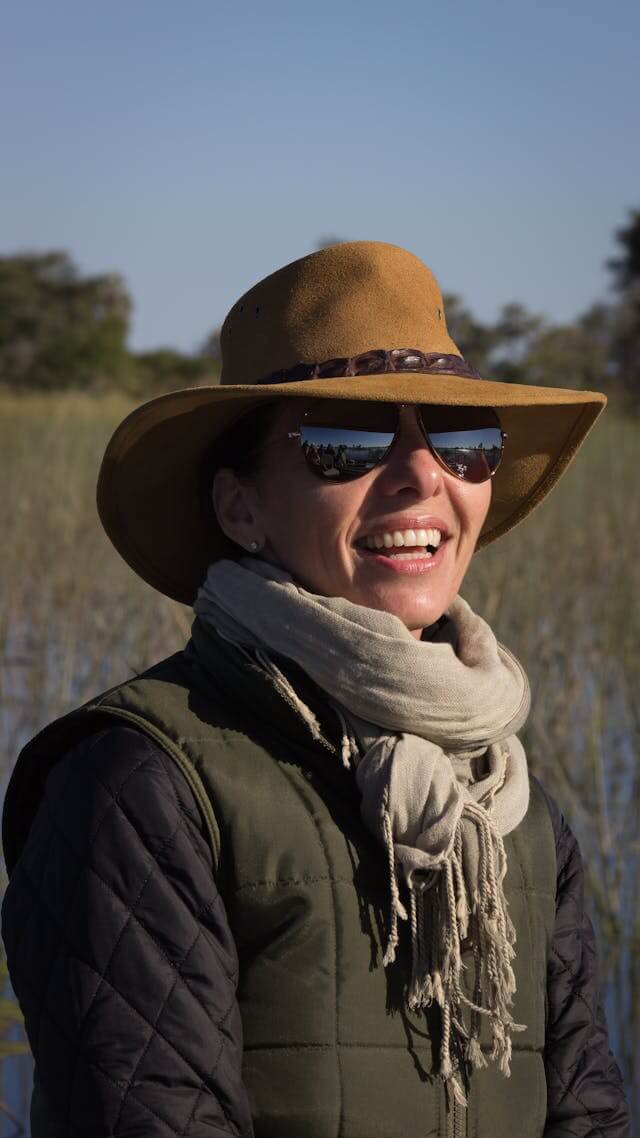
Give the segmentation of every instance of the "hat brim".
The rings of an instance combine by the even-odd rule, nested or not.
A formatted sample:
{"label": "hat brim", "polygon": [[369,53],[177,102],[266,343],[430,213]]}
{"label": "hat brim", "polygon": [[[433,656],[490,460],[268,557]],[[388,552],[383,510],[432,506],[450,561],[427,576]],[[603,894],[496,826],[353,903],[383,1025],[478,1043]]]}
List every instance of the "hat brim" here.
{"label": "hat brim", "polygon": [[320,379],[265,385],[221,385],[177,390],[150,400],[133,410],[117,427],[106,448],[98,477],[97,506],[102,525],[116,549],[139,576],[168,597],[191,605],[212,561],[238,553],[218,525],[210,495],[202,493],[202,468],[214,442],[235,419],[266,400],[297,397],[496,407],[508,438],[501,463],[492,480],[492,500],[476,549],[489,545],[524,519],[547,495],[569,465],[608,401],[601,392],[525,385],[447,375],[409,372],[346,378]]}

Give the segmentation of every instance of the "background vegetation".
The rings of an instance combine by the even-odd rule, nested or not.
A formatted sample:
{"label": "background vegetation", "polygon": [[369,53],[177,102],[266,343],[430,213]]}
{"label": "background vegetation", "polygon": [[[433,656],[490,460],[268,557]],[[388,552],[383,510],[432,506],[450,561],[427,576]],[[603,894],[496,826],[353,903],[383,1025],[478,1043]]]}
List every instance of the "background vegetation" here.
{"label": "background vegetation", "polygon": [[[506,305],[494,327],[481,326],[455,296],[445,301],[452,334],[473,366],[504,379],[607,390],[611,403],[558,486],[525,523],[475,556],[462,590],[524,664],[532,684],[533,710],[521,734],[532,768],[554,794],[581,842],[587,877],[587,902],[599,939],[602,982],[614,1050],[623,1069],[636,1120],[640,1118],[640,934],[638,804],[640,797],[640,718],[637,694],[640,681],[640,565],[637,555],[640,509],[635,466],[640,405],[640,212],[636,212],[618,236],[621,256],[611,264],[616,296],[568,326],[550,326],[516,304]],[[212,380],[217,374],[218,335],[214,328],[199,355],[187,357],[164,350],[137,356],[125,348],[130,303],[119,277],[81,279],[65,254],[5,258],[0,261],[0,375],[0,470],[10,492],[0,497],[4,586],[0,594],[0,768],[5,785],[19,749],[46,722],[185,645],[192,612],[149,588],[121,561],[102,531],[95,510],[95,479],[104,447],[114,427],[144,394]],[[30,1087],[22,1072],[22,1104],[10,1101],[8,1072],[17,1062],[30,1063],[19,1012],[7,985],[7,998],[0,1001],[0,1064],[5,1090],[0,1106],[10,1133],[23,1133]]]}
{"label": "background vegetation", "polygon": [[[191,355],[166,347],[136,354],[127,348],[132,302],[123,279],[118,273],[83,278],[67,252],[50,251],[0,257],[0,385],[16,393],[79,389],[96,393],[119,391],[134,397],[149,397],[167,390],[216,381],[220,367],[219,328],[204,330],[201,346]],[[620,253],[608,262],[612,277],[613,300],[597,302],[570,324],[555,324],[514,301],[505,305],[492,325],[479,322],[457,294],[444,295],[445,313],[450,333],[464,355],[481,374],[512,382],[606,390],[629,410],[640,407],[640,211],[630,211],[627,224],[614,234]],[[318,242],[317,248],[340,240],[334,237]]]}

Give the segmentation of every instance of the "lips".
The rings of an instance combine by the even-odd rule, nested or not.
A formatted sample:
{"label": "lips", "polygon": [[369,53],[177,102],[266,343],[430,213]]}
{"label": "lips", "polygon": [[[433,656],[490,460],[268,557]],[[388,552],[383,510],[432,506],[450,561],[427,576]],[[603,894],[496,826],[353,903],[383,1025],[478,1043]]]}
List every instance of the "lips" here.
{"label": "lips", "polygon": [[396,551],[401,554],[414,552],[415,556],[397,557],[389,556],[389,551],[356,547],[358,554],[364,558],[372,560],[372,568],[377,567],[382,572],[389,572],[409,576],[417,576],[434,571],[442,564],[448,542],[448,539],[443,539],[437,551],[431,556],[425,556],[424,547],[402,548]]}

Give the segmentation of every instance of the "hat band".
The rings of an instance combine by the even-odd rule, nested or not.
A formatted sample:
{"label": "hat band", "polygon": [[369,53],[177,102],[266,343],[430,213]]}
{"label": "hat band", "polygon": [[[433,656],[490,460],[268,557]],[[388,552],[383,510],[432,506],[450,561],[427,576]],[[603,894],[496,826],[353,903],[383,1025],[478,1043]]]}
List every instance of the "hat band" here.
{"label": "hat band", "polygon": [[376,349],[348,358],[336,358],[309,364],[302,363],[269,374],[256,381],[259,385],[291,382],[319,378],[332,378],[401,372],[419,372],[427,374],[445,373],[467,378],[481,378],[478,372],[467,364],[463,357],[455,354],[425,353],[416,349],[403,349],[397,348],[392,350]]}

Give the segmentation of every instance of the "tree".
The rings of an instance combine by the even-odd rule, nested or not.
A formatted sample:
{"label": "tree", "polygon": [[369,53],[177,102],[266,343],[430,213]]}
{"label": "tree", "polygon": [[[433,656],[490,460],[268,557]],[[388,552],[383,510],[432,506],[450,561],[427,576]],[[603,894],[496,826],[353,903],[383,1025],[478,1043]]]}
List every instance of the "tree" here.
{"label": "tree", "polygon": [[615,232],[615,239],[622,247],[623,253],[621,257],[609,259],[606,263],[614,277],[614,287],[618,292],[625,293],[627,289],[640,279],[640,210],[629,210],[630,222]]}
{"label": "tree", "polygon": [[116,273],[82,278],[72,260],[65,252],[53,251],[41,254],[24,253],[9,257],[0,257],[0,379],[23,388],[54,388],[93,385],[102,379],[114,383],[126,376],[130,367],[130,358],[126,348],[131,301],[121,277]]}
{"label": "tree", "polygon": [[199,356],[212,362],[219,367],[222,358],[221,351],[221,328],[216,326],[207,336],[203,342],[199,350]]}
{"label": "tree", "polygon": [[621,255],[608,261],[607,265],[613,275],[613,287],[619,298],[612,334],[612,356],[621,388],[634,408],[640,408],[640,210],[630,210],[628,224],[616,232],[615,237],[622,250]]}
{"label": "tree", "polygon": [[201,355],[195,356],[187,355],[170,348],[160,348],[155,350],[136,354],[135,359],[135,379],[131,389],[133,394],[150,396],[182,388],[199,386],[203,383],[215,383],[218,377],[209,360]]}
{"label": "tree", "polygon": [[503,306],[492,330],[493,346],[491,357],[491,372],[492,376],[505,382],[528,383],[536,382],[531,377],[528,365],[528,356],[533,346],[542,335],[545,328],[545,323],[542,317],[532,314],[520,303],[512,302]]}
{"label": "tree", "polygon": [[476,320],[457,294],[445,293],[443,297],[444,314],[449,334],[468,363],[482,374],[488,374],[491,356],[496,343],[494,330]]}
{"label": "tree", "polygon": [[527,353],[521,360],[521,366],[527,382],[542,386],[566,387],[577,389],[597,390],[606,385],[608,368],[607,349],[608,345],[593,334],[584,318],[574,324],[552,326],[542,331],[531,344]]}

